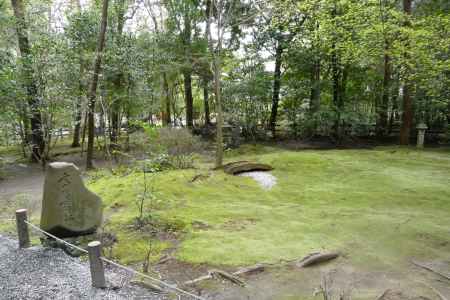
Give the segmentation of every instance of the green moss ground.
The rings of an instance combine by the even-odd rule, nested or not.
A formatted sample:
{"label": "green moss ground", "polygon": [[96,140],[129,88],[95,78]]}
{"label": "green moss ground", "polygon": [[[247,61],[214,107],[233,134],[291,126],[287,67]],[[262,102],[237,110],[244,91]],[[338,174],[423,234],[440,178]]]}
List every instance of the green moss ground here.
{"label": "green moss ground", "polygon": [[[410,257],[443,258],[450,252],[449,232],[450,228],[450,153],[448,149],[419,151],[408,148],[378,148],[374,150],[291,151],[260,146],[247,146],[227,153],[227,160],[250,159],[271,164],[275,167],[273,173],[278,179],[278,184],[270,191],[264,191],[250,178],[229,176],[220,171],[209,171],[204,163],[195,170],[166,171],[157,174],[153,179],[157,198],[157,208],[152,213],[161,219],[182,229],[179,235],[181,241],[176,252],[177,258],[185,262],[233,266],[250,264],[263,261],[269,262],[300,257],[310,252],[325,249],[338,249],[349,255],[353,263],[369,267],[406,263]],[[149,240],[145,233],[133,231],[130,226],[137,213],[135,199],[142,190],[142,173],[133,173],[126,176],[98,176],[90,182],[91,189],[103,197],[106,208],[105,214],[109,219],[107,229],[117,233],[119,241],[112,254],[126,264],[142,261]],[[154,245],[157,252],[171,246],[171,242],[159,242]],[[211,175],[206,179],[191,183],[192,177],[199,173]],[[194,229],[193,223],[204,222],[208,228]]]}

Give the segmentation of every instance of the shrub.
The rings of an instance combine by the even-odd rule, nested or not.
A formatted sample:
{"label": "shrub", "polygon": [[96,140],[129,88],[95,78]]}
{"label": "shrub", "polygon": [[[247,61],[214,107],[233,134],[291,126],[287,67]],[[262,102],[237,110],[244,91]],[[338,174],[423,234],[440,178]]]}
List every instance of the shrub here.
{"label": "shrub", "polygon": [[182,128],[159,128],[155,142],[162,152],[167,154],[170,162],[173,167],[181,169],[191,168],[193,165],[193,154],[201,149],[202,145],[200,138],[193,136],[189,130]]}

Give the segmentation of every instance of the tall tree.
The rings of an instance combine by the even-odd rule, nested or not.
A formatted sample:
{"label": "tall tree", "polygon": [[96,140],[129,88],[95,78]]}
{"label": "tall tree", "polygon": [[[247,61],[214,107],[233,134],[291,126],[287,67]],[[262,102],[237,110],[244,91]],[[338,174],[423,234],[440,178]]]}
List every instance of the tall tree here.
{"label": "tall tree", "polygon": [[193,105],[192,82],[192,66],[191,68],[192,60],[191,56],[192,38],[192,20],[190,15],[189,8],[186,8],[184,14],[183,18],[184,20],[183,41],[185,56],[186,63],[184,67],[183,73],[184,81],[184,88],[186,108],[186,124],[188,128],[193,128]]}
{"label": "tall tree", "polygon": [[101,70],[101,65],[105,40],[107,26],[108,8],[109,0],[103,0],[102,9],[102,13],[100,29],[97,44],[95,62],[94,60],[93,74],[88,93],[88,142],[86,164],[86,169],[93,169],[94,138],[95,122],[94,116],[95,112],[96,94],[97,87],[98,83],[99,74]]}
{"label": "tall tree", "polygon": [[188,128],[192,128],[194,115],[193,99],[192,78],[194,61],[193,60],[193,44],[194,32],[201,13],[200,1],[196,0],[181,1],[171,0],[166,0],[165,4],[168,10],[169,16],[169,24],[168,29],[176,32],[181,43],[182,54],[180,53],[181,72],[183,76],[184,97],[185,103],[185,114],[186,124]]}
{"label": "tall tree", "polygon": [[315,113],[319,111],[320,105],[320,98],[321,88],[320,84],[321,64],[321,58],[320,56],[318,32],[319,28],[319,21],[314,20],[315,24],[313,24],[315,28],[313,29],[312,38],[312,47],[313,61],[311,67],[311,82],[310,105],[310,112]]}
{"label": "tall tree", "polygon": [[[409,50],[410,44],[407,36],[405,46],[404,60],[405,58],[404,67],[404,75],[403,90],[403,104],[402,123],[400,131],[400,145],[407,145],[409,144],[411,129],[413,121],[413,115],[412,98],[413,86],[412,82],[410,78],[410,69],[408,65],[409,64],[410,56],[408,52]],[[404,26],[407,28],[411,27],[412,0],[403,0],[403,10],[405,15],[405,19]]]}
{"label": "tall tree", "polygon": [[[76,103],[75,112],[75,117],[74,119],[75,123],[74,127],[73,138],[71,147],[80,147],[80,136],[81,126],[82,114],[83,90],[83,83],[82,78],[84,71],[84,61],[83,52],[80,48],[79,55],[79,69],[78,92],[78,98]],[[74,8],[76,13],[81,13],[81,5],[80,0],[72,0],[72,8]]]}
{"label": "tall tree", "polygon": [[274,77],[273,86],[272,105],[270,119],[270,130],[272,131],[272,135],[275,139],[276,131],[276,123],[278,111],[278,106],[280,97],[281,79],[281,67],[283,50],[284,50],[283,46],[283,42],[281,32],[277,39],[276,51],[275,58],[275,64]]}
{"label": "tall tree", "polygon": [[[125,75],[122,68],[122,64],[121,60],[115,67],[115,71],[113,75],[113,80],[112,80],[115,92],[112,100],[111,109],[111,135],[110,133],[111,146],[116,147],[117,145],[121,125],[120,114],[121,105],[123,95],[125,91],[124,83]],[[126,19],[125,20],[126,6],[126,0],[116,0],[114,4],[116,21],[116,28],[114,36],[116,50],[120,53],[123,51],[124,44],[123,40],[123,31]],[[117,53],[116,56],[120,56]]]}
{"label": "tall tree", "polygon": [[[223,134],[222,130],[223,124],[223,119],[221,85],[221,80],[222,66],[221,59],[224,30],[224,15],[226,14],[226,10],[224,0],[212,0],[211,2],[212,8],[207,10],[208,14],[207,19],[207,24],[209,47],[210,52],[213,57],[214,88],[216,113],[217,114],[216,121],[216,158],[215,167],[221,167],[223,162]],[[216,13],[216,30],[217,44],[214,48],[211,27],[211,22],[214,10]]]}
{"label": "tall tree", "polygon": [[383,74],[382,93],[381,100],[377,108],[376,133],[379,138],[386,135],[388,131],[388,111],[390,94],[391,76],[391,59],[389,51],[390,51],[390,41],[388,36],[387,19],[387,11],[388,9],[386,0],[380,0],[379,4],[380,8],[380,18],[382,30],[383,42]]}
{"label": "tall tree", "polygon": [[40,102],[32,64],[32,56],[27,32],[28,28],[25,16],[25,7],[22,0],[11,0],[14,12],[16,24],[16,29],[22,65],[21,64],[22,69],[23,81],[26,91],[27,102],[29,107],[31,130],[32,155],[31,158],[33,161],[46,160],[43,156],[45,145],[40,108]]}

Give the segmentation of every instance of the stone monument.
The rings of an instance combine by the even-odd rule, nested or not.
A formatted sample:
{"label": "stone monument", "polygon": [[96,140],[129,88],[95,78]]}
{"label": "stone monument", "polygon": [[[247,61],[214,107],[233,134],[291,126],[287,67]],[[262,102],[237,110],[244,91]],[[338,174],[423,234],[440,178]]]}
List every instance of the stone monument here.
{"label": "stone monument", "polygon": [[428,128],[426,124],[425,123],[422,123],[418,124],[416,128],[417,128],[417,148],[422,148],[424,147],[425,133],[425,132]]}
{"label": "stone monument", "polygon": [[90,191],[84,186],[79,169],[73,163],[61,162],[56,162],[48,164],[44,187],[40,228],[61,238],[83,235],[93,233],[101,225],[102,219],[102,202],[99,196]]}

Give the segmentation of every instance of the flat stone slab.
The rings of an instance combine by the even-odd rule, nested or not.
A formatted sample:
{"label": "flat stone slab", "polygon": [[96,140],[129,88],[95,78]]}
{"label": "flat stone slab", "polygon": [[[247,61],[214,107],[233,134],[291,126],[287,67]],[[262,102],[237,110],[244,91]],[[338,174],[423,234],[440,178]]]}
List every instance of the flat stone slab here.
{"label": "flat stone slab", "polygon": [[257,163],[246,161],[238,161],[236,162],[232,162],[224,165],[223,168],[224,172],[231,175],[235,175],[246,172],[257,171],[268,171],[273,170],[273,167],[267,164]]}
{"label": "flat stone slab", "polygon": [[102,202],[99,196],[88,190],[83,183],[79,169],[73,163],[61,162],[56,162],[48,165],[44,186],[41,219],[40,227],[45,230],[59,237],[69,237],[92,233],[101,225],[102,219]]}

